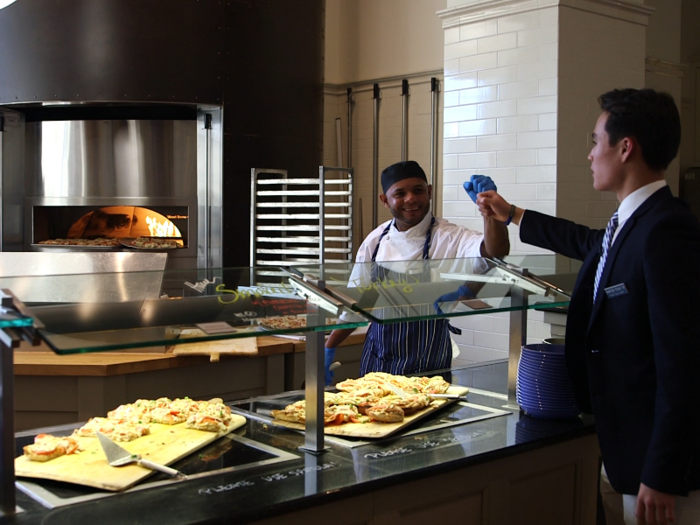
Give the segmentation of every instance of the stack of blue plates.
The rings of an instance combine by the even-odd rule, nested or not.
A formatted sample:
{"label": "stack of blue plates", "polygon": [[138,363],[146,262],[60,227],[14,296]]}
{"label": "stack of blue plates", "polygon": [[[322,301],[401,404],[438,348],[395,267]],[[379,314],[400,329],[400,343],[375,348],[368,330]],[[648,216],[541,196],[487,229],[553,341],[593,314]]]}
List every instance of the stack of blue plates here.
{"label": "stack of blue plates", "polygon": [[522,414],[516,424],[515,437],[518,444],[563,434],[575,430],[585,427],[582,418],[565,418],[550,419],[534,418],[526,414]]}
{"label": "stack of blue plates", "polygon": [[516,398],[521,408],[530,416],[545,419],[555,419],[577,417],[580,413],[566,369],[564,353],[564,345],[554,344],[534,344],[523,346],[518,367],[516,390]]}

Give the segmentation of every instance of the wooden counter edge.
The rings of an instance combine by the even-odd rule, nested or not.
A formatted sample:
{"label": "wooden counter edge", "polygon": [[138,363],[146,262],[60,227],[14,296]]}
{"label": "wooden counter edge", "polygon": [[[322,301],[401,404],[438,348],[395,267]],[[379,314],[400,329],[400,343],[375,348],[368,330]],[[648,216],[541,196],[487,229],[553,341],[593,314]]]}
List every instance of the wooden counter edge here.
{"label": "wooden counter edge", "polygon": [[[104,352],[63,355],[58,355],[49,351],[15,351],[14,356],[14,374],[20,376],[111,376],[208,364],[210,360],[209,356],[176,356],[171,353]],[[258,337],[258,353],[254,355],[221,355],[221,360],[236,358],[261,357],[295,352],[294,346],[291,341],[268,336]]]}

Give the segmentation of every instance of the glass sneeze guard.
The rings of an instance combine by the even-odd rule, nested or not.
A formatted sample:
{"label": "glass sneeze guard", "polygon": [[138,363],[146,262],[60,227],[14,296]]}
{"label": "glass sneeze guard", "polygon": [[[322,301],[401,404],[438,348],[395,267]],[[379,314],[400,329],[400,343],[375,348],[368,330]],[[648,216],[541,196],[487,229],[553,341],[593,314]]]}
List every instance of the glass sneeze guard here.
{"label": "glass sneeze guard", "polygon": [[[504,261],[481,258],[452,259],[343,264],[319,266],[294,267],[296,271],[308,278],[318,276],[325,281],[327,293],[340,300],[349,308],[377,323],[404,322],[527,309],[548,308],[568,305],[569,297],[564,291],[532,274]],[[528,300],[524,304],[517,298],[518,293],[526,296]]]}
{"label": "glass sneeze guard", "polygon": [[[383,323],[411,321],[568,305],[569,297],[565,292],[508,262],[481,258],[368,263],[313,264],[284,268],[229,268],[198,270],[132,271],[0,278],[0,288],[8,288],[23,305],[23,313],[34,318],[39,335],[58,354],[101,351],[219,340],[270,334],[288,334],[365,326],[369,321]],[[26,326],[31,320],[7,310],[0,320],[0,326]],[[519,263],[533,263],[545,273],[549,270],[553,256],[518,258]],[[326,312],[322,325],[312,321],[319,308]],[[528,299],[524,305],[518,300],[520,292]]]}
{"label": "glass sneeze guard", "polygon": [[[311,282],[319,280],[325,283],[324,292],[341,301],[349,308],[376,323],[406,322],[502,312],[510,313],[508,395],[508,408],[517,408],[516,391],[517,368],[521,347],[526,343],[527,309],[548,309],[567,306],[570,298],[564,290],[526,269],[531,265],[547,277],[570,275],[576,263],[560,256],[536,256],[520,256],[504,260],[480,258],[353,263],[295,266],[292,270],[297,276]],[[514,261],[524,265],[518,267]]]}
{"label": "glass sneeze guard", "polygon": [[[17,311],[6,307],[0,321],[0,335],[3,345],[3,406],[0,418],[4,455],[10,458],[0,474],[0,512],[14,513],[14,442],[12,408],[12,352],[17,336],[8,337],[16,327],[31,327],[58,355],[210,341],[264,335],[306,332],[306,383],[307,415],[305,450],[315,454],[323,451],[323,358],[324,334],[335,328],[359,328],[371,322],[388,323],[511,311],[511,357],[524,341],[526,309],[566,305],[570,299],[565,292],[507,261],[478,258],[470,259],[405,261],[386,263],[301,264],[287,268],[229,268],[198,270],[139,271],[0,277],[0,289],[9,289]],[[552,266],[538,260],[537,266],[545,270]]]}
{"label": "glass sneeze guard", "polygon": [[35,318],[39,335],[58,354],[103,351],[210,341],[264,335],[286,334],[313,331],[326,332],[332,324],[342,328],[355,328],[368,324],[366,319],[341,305],[325,304],[329,311],[323,326],[310,321],[320,305],[300,295],[285,276],[277,282],[250,282],[248,267],[213,270],[176,270],[116,273],[100,273],[27,277],[16,295],[23,304],[27,313]]}

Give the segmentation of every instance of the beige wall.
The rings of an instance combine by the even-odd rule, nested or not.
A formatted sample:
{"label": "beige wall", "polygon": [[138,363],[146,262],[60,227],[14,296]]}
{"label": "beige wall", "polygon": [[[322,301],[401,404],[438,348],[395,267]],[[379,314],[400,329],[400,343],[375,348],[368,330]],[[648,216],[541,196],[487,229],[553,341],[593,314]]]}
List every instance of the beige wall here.
{"label": "beige wall", "polygon": [[[682,0],[645,0],[644,5],[657,9],[651,16],[647,27],[646,52],[647,56],[675,63],[679,63],[681,59],[681,35],[680,26],[682,13]],[[683,3],[697,3],[697,0],[685,0]]]}
{"label": "beige wall", "polygon": [[443,52],[443,32],[440,20],[435,13],[445,7],[445,0],[326,0],[326,84],[353,84],[359,82],[436,70],[442,68]]}
{"label": "beige wall", "polygon": [[[681,34],[682,0],[646,0],[645,5],[656,9],[650,17],[646,32],[646,65],[645,86],[667,92],[673,96],[682,114],[684,112],[682,91],[683,77],[687,72],[687,67],[681,64]],[[675,195],[679,195],[679,179],[681,171],[681,159],[684,153],[680,151],[678,156],[669,167],[666,173],[666,180]],[[685,0],[685,4],[692,0]]]}

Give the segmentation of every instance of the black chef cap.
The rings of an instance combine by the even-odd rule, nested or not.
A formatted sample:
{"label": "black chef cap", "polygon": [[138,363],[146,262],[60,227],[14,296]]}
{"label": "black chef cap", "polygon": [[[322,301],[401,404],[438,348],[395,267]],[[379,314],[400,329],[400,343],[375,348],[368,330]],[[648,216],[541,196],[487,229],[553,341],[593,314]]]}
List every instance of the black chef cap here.
{"label": "black chef cap", "polygon": [[384,195],[395,183],[408,178],[419,178],[427,183],[427,179],[424,171],[416,161],[404,161],[393,164],[384,169],[381,175],[381,182]]}

